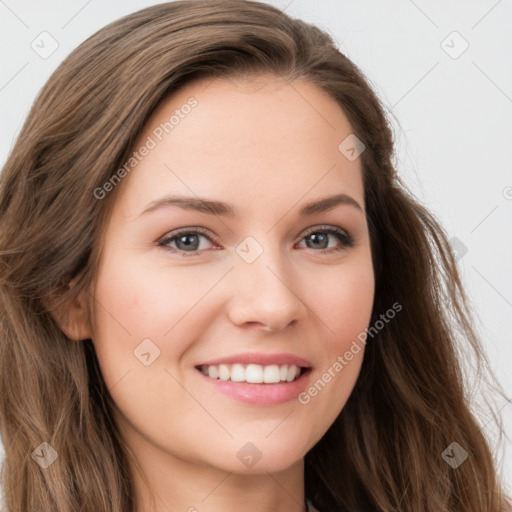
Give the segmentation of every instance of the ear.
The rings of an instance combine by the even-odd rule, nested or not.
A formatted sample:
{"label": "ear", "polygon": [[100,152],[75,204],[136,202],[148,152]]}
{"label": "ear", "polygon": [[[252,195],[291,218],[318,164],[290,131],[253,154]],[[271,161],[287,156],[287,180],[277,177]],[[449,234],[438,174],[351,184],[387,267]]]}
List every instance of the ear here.
{"label": "ear", "polygon": [[65,279],[61,287],[47,303],[53,317],[61,329],[70,339],[78,341],[92,338],[92,332],[90,320],[87,307],[87,292],[84,288],[73,298],[60,303],[56,300],[75,286],[81,275],[80,273],[65,285]]}

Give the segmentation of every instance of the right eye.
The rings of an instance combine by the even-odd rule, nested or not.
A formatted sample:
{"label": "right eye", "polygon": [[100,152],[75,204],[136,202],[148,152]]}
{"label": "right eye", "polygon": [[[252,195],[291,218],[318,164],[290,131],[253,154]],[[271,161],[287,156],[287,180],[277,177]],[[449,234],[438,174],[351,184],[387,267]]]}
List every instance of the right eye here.
{"label": "right eye", "polygon": [[[184,256],[190,256],[197,255],[204,250],[207,250],[204,247],[200,249],[200,239],[203,238],[212,241],[209,235],[207,235],[207,231],[201,228],[188,228],[184,229],[181,229],[171,233],[167,236],[158,242],[158,245],[172,252],[177,252]],[[176,244],[175,248],[168,244]]]}

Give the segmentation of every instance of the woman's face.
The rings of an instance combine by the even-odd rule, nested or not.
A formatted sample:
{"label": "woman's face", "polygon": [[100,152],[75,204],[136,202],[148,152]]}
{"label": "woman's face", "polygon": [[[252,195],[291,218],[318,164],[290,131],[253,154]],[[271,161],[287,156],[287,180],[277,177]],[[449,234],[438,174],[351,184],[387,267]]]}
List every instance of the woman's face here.
{"label": "woman's face", "polygon": [[[350,146],[351,126],[337,103],[313,85],[300,79],[290,84],[279,79],[266,77],[250,82],[219,80],[194,82],[158,107],[137,142],[131,168],[122,181],[103,240],[103,254],[94,291],[92,338],[104,379],[117,407],[114,414],[124,436],[139,458],[155,464],[178,460],[239,473],[279,472],[297,462],[318,442],[345,405],[358,376],[364,351],[357,337],[369,324],[374,294],[374,279],[364,201],[361,160]],[[307,368],[295,382],[294,365]],[[263,378],[269,383],[248,383],[243,381]],[[341,196],[341,201],[320,202],[332,196]],[[215,202],[213,207],[200,206],[200,200]]]}

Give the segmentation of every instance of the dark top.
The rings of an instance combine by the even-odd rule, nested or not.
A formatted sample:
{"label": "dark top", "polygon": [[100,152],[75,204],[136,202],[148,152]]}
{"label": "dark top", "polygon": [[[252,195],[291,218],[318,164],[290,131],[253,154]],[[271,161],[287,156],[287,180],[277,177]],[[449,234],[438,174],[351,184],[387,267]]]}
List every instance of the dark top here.
{"label": "dark top", "polygon": [[309,499],[306,499],[307,507],[308,507],[307,512],[319,512],[321,511],[317,511],[319,510],[315,508]]}

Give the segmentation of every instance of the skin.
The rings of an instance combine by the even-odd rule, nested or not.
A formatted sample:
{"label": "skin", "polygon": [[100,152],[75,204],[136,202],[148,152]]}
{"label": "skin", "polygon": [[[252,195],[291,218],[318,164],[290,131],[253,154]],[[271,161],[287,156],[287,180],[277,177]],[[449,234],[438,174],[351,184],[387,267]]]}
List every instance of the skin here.
{"label": "skin", "polygon": [[[321,377],[369,324],[374,295],[374,277],[366,215],[360,158],[350,162],[337,147],[353,131],[343,111],[328,95],[302,78],[290,84],[276,77],[262,76],[248,80],[196,81],[168,98],[153,114],[134,147],[139,148],[156,128],[193,96],[199,104],[122,180],[102,242],[102,257],[94,287],[93,319],[85,316],[85,295],[80,296],[71,309],[75,337],[93,339],[103,377],[116,405],[115,418],[146,479],[132,462],[138,512],[152,511],[249,512],[296,512],[304,510],[304,456],[322,437],[343,408],[357,380],[365,350],[359,352],[306,406],[296,399],[274,406],[247,405],[224,395],[209,385],[194,367],[203,361],[245,352],[291,352],[312,362],[311,384]],[[232,202],[237,214],[233,219],[169,206],[140,215],[151,202],[170,193]],[[160,247],[157,241],[174,230],[201,226],[213,236],[200,236],[195,255],[183,257],[184,246],[175,241]],[[341,192],[355,198],[363,210],[345,204],[309,217],[299,217],[299,208],[308,202]],[[324,226],[341,228],[353,236],[354,247],[345,247],[335,235],[315,244],[307,229],[318,225],[317,236]],[[235,250],[247,236],[252,236],[264,250],[250,265]],[[133,353],[148,337],[161,352],[147,367]],[[236,454],[249,441],[261,451],[261,459],[250,468],[242,463]],[[326,247],[341,249],[322,254]]]}

